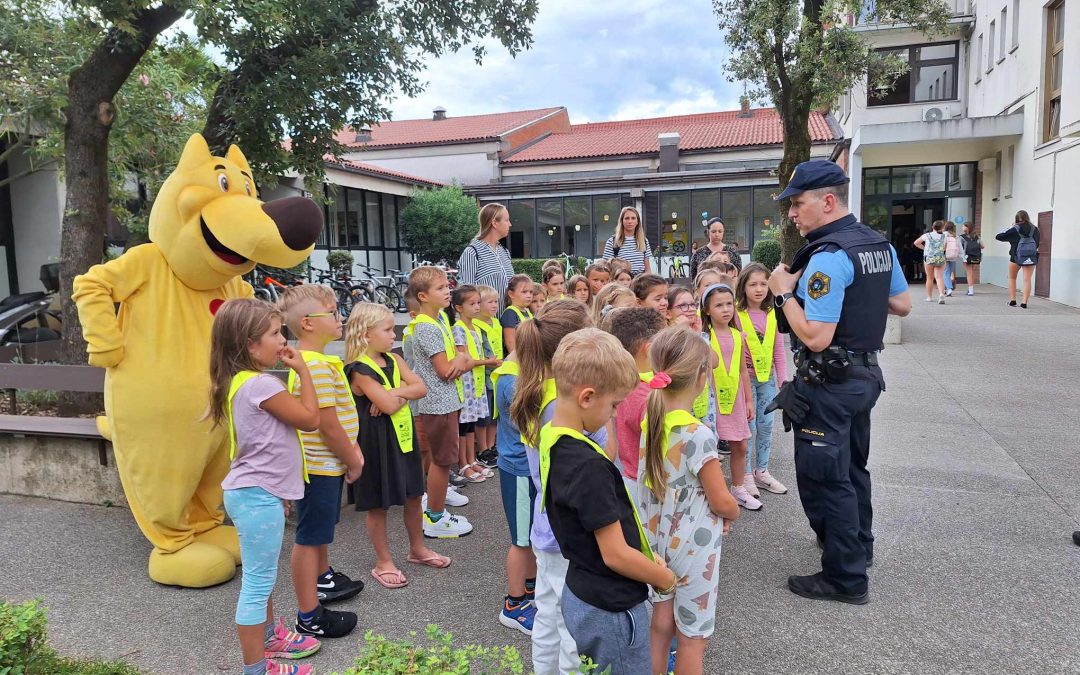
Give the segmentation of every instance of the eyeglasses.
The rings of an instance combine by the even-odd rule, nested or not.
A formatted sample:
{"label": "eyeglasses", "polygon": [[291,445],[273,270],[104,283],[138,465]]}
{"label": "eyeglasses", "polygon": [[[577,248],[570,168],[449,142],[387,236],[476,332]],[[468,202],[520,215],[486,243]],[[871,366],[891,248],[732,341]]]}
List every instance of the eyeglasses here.
{"label": "eyeglasses", "polygon": [[696,303],[683,303],[674,306],[674,309],[680,312],[685,313],[695,311],[697,307]]}
{"label": "eyeglasses", "polygon": [[336,311],[334,312],[328,312],[314,313],[306,314],[305,317],[308,318],[329,317],[333,317],[338,320],[342,319],[340,311]]}

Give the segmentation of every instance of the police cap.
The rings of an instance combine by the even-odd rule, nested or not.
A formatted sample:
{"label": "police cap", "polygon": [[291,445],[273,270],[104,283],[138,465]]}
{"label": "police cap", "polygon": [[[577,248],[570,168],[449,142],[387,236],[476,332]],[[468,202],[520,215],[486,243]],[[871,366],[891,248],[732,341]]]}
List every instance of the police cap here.
{"label": "police cap", "polygon": [[823,159],[813,159],[797,165],[785,190],[774,198],[778,201],[801,193],[810,190],[847,184],[850,180],[841,167],[831,161]]}

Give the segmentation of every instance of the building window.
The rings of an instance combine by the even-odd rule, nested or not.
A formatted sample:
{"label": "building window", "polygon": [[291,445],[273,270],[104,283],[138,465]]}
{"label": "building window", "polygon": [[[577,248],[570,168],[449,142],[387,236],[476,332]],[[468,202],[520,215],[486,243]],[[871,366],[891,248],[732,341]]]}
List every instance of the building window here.
{"label": "building window", "polygon": [[1043,123],[1043,143],[1058,138],[1060,134],[1060,126],[1063,58],[1064,26],[1064,0],[1059,0],[1046,9],[1046,41],[1047,48],[1044,69],[1045,73]]}
{"label": "building window", "polygon": [[1011,49],[1014,50],[1018,47],[1018,43],[1020,16],[1020,0],[1013,0],[1013,21],[1011,35]]}
{"label": "building window", "polygon": [[987,48],[988,48],[987,65],[986,72],[989,73],[993,70],[995,63],[994,51],[995,49],[996,21],[991,20],[989,27],[989,32]]}
{"label": "building window", "polygon": [[[909,70],[894,81],[891,89],[869,92],[868,105],[877,106],[948,100],[955,99],[957,94],[958,42],[917,45],[895,49],[879,50],[884,53],[895,53],[908,62]],[[870,72],[870,81],[875,80],[875,74]]]}
{"label": "building window", "polygon": [[593,196],[592,201],[593,223],[594,240],[591,252],[582,251],[584,256],[596,258],[601,256],[607,238],[615,234],[615,226],[618,221],[618,216],[622,206],[622,198],[616,194],[611,196]]}
{"label": "building window", "polygon": [[984,45],[984,38],[982,34],[980,34],[977,39],[977,48],[975,54],[976,58],[975,69],[975,82],[977,83],[981,81],[982,77],[982,57]]}
{"label": "building window", "polygon": [[508,248],[513,258],[526,258],[535,257],[535,217],[536,211],[534,199],[516,199],[510,201],[506,204],[512,226],[508,237],[509,241]]}
{"label": "building window", "polygon": [[749,250],[751,245],[750,238],[751,205],[752,197],[750,188],[743,189],[724,189],[721,197],[722,216],[725,226],[725,243],[734,245],[739,251]]}
{"label": "building window", "polygon": [[1007,7],[1003,7],[1001,10],[1000,19],[1000,42],[998,52],[998,63],[1004,61],[1007,51],[1007,33],[1006,29],[1007,23]]}

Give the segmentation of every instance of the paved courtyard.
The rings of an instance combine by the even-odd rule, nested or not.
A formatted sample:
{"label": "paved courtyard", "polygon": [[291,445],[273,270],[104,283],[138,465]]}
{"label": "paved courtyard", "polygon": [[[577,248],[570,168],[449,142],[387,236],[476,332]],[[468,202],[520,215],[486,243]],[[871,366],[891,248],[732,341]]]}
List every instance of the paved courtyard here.
{"label": "paved courtyard", "polygon": [[[785,589],[787,575],[816,571],[818,554],[795,493],[791,438],[777,430],[772,470],[793,489],[787,496],[765,495],[763,511],[743,514],[724,544],[717,631],[706,654],[706,672],[836,673],[1059,673],[1080,671],[1080,550],[1070,542],[1071,531],[1080,528],[1080,385],[1080,312],[1036,298],[1028,310],[1006,307],[1003,290],[984,286],[976,297],[955,297],[943,306],[922,303],[920,289],[914,289],[916,309],[903,323],[904,345],[888,347],[882,359],[888,387],[875,411],[871,468],[874,481],[876,551],[869,605],[858,607],[800,599]],[[202,592],[162,587],[146,578],[147,547],[126,510],[0,495],[0,599],[19,601],[41,595],[50,609],[50,641],[62,653],[126,658],[153,673],[234,673],[240,670],[232,617],[240,579]],[[355,658],[365,629],[399,637],[435,621],[461,642],[517,645],[528,660],[529,640],[497,623],[496,613],[502,598],[506,533],[495,479],[467,489],[473,503],[461,509],[478,527],[472,536],[434,546],[455,559],[452,567],[441,571],[404,564],[404,535],[398,513],[391,514],[393,546],[411,585],[401,590],[385,590],[368,576],[374,560],[357,512],[345,512],[330,557],[337,568],[364,579],[369,588],[343,606],[360,614],[360,631],[347,638],[328,642],[312,661],[322,674],[345,670]],[[280,614],[295,612],[285,546],[276,597]]]}

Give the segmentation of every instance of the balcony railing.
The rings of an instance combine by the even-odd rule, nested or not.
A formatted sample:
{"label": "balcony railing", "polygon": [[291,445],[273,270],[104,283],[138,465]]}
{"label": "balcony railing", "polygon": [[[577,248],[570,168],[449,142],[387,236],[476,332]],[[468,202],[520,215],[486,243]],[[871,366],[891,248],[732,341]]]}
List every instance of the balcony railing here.
{"label": "balcony railing", "polygon": [[[859,15],[851,18],[851,25],[858,26],[873,27],[890,25],[889,23],[881,21],[874,13],[878,4],[878,0],[864,0],[863,4],[863,8]],[[971,14],[971,8],[972,0],[940,0],[948,9],[952,17],[967,16]]]}

